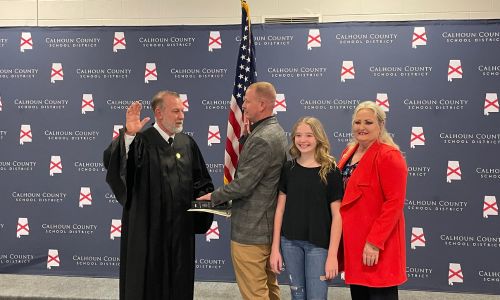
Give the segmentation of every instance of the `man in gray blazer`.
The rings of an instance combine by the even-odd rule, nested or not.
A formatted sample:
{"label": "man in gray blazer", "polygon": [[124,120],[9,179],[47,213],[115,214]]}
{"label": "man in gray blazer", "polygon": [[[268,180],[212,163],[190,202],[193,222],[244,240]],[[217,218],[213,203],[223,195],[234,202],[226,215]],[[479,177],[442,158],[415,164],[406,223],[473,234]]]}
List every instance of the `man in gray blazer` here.
{"label": "man in gray blazer", "polygon": [[269,258],[271,250],[273,226],[279,179],[282,167],[286,159],[287,140],[284,131],[273,114],[276,92],[272,84],[265,82],[258,82],[249,86],[244,97],[243,109],[245,117],[251,122],[250,131],[246,137],[239,160],[236,174],[234,180],[228,184],[217,189],[213,193],[203,196],[198,200],[211,200],[214,206],[232,200],[231,233],[231,255],[237,282],[243,299],[280,299],[280,293],[276,277],[269,267]]}

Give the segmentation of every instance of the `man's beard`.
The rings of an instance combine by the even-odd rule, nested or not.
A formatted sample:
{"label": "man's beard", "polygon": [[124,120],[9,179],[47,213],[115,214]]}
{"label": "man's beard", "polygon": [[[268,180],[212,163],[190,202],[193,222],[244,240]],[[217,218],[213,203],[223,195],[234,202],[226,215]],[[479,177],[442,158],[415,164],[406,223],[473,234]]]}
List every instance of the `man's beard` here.
{"label": "man's beard", "polygon": [[179,126],[181,127],[176,127],[175,125],[171,127],[170,130],[176,134],[179,133],[181,133],[183,129],[183,125]]}

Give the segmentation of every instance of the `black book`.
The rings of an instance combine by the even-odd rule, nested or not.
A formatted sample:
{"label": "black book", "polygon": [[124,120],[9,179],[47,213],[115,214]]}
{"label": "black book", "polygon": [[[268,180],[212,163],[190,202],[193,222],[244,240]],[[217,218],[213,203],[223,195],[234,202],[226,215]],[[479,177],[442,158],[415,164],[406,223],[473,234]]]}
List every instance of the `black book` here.
{"label": "black book", "polygon": [[218,205],[214,205],[209,201],[200,200],[196,200],[191,202],[191,207],[192,208],[187,211],[200,212],[204,212],[211,213],[227,217],[231,217],[231,207],[230,203],[225,203]]}

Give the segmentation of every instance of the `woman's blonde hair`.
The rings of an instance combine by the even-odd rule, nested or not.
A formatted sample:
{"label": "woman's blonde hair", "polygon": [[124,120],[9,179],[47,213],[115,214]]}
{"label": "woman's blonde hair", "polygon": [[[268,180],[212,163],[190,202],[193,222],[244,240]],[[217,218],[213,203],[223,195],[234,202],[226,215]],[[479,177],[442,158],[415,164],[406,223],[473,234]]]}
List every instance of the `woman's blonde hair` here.
{"label": "woman's blonde hair", "polygon": [[[380,127],[380,132],[379,141],[382,143],[387,144],[394,147],[399,150],[399,147],[388,133],[385,126],[386,122],[386,114],[375,102],[371,101],[364,101],[356,107],[352,116],[352,125],[354,125],[354,121],[357,114],[360,110],[365,109],[371,110],[375,115],[377,119],[378,123]],[[351,147],[357,143],[357,142],[353,136],[348,144],[348,147]]]}
{"label": "woman's blonde hair", "polygon": [[312,131],[317,143],[315,151],[315,160],[320,164],[320,168],[319,175],[322,181],[326,184],[327,182],[327,174],[336,167],[336,163],[334,157],[330,155],[330,144],[323,126],[321,122],[316,118],[307,116],[299,119],[294,125],[292,131],[292,144],[289,153],[293,159],[297,159],[301,154],[295,144],[295,139],[297,131],[298,126],[302,124],[309,125]]}

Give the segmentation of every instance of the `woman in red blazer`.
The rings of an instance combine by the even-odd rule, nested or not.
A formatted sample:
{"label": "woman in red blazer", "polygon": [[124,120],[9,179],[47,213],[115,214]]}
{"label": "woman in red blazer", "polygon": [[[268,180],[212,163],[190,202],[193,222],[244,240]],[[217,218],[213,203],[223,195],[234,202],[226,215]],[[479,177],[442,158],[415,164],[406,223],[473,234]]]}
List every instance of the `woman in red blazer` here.
{"label": "woman in red blazer", "polygon": [[373,102],[365,101],[357,106],[353,115],[352,128],[353,139],[344,151],[338,165],[344,176],[345,191],[340,210],[343,222],[343,234],[345,273],[345,282],[350,285],[352,299],[382,299],[386,300],[399,299],[397,286],[407,281],[406,270],[404,204],[406,189],[407,167],[399,148],[388,134],[385,125],[386,114]]}

